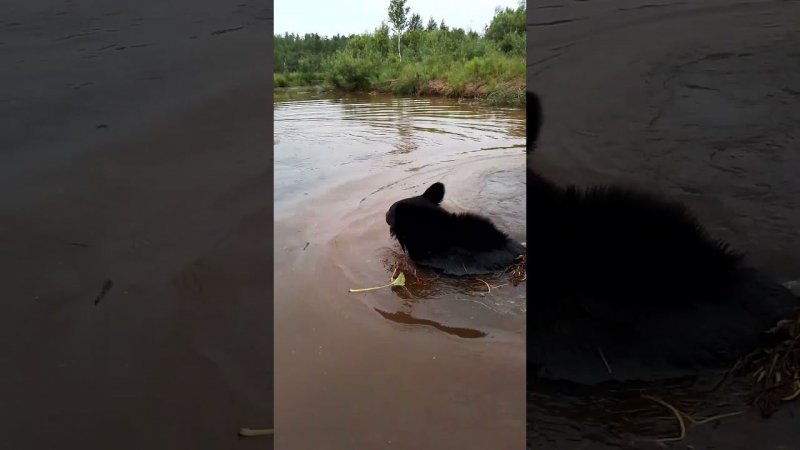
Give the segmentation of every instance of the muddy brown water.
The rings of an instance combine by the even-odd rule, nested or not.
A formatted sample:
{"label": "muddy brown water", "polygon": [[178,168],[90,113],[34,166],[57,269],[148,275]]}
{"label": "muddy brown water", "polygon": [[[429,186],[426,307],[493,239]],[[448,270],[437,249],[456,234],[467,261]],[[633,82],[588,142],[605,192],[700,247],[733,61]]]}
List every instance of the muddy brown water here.
{"label": "muddy brown water", "polygon": [[353,294],[347,290],[388,284],[394,262],[405,260],[396,242],[390,238],[384,215],[394,201],[422,193],[432,182],[441,181],[447,186],[443,206],[452,211],[477,211],[492,217],[498,227],[523,242],[525,234],[525,111],[518,108],[490,108],[446,99],[402,98],[375,95],[345,96],[297,89],[275,93],[275,373],[276,446],[282,448],[348,449],[355,448],[519,449],[525,445],[525,285],[512,286],[503,276],[461,280],[441,277],[424,270],[405,267],[407,286]]}
{"label": "muddy brown water", "polygon": [[[529,3],[528,87],[542,94],[546,118],[538,151],[530,162],[541,172],[562,183],[625,183],[665,193],[686,203],[713,234],[747,253],[748,261],[781,282],[800,278],[800,151],[798,140],[800,81],[800,2],[762,0],[743,2],[712,0],[685,1],[601,0],[552,0]],[[800,441],[796,404],[787,404],[768,420],[748,409],[742,385],[735,384],[723,390],[710,392],[708,387],[719,374],[710,375],[701,387],[692,380],[636,385],[607,385],[587,390],[544,382],[533,383],[529,395],[529,448],[570,449],[631,448],[736,449],[799,449]],[[742,410],[748,412],[701,425],[689,424],[684,438],[655,444],[653,439],[678,437],[679,425],[668,408],[640,395],[649,392],[699,419]]]}

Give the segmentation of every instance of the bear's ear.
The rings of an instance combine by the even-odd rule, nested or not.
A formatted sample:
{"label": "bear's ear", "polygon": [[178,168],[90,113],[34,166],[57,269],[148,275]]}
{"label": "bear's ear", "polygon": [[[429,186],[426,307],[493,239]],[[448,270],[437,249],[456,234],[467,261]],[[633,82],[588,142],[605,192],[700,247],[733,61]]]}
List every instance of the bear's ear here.
{"label": "bear's ear", "polygon": [[527,126],[528,130],[527,142],[528,148],[532,150],[536,148],[536,144],[538,140],[539,134],[543,121],[543,114],[540,100],[537,94],[530,91],[526,91]]}
{"label": "bear's ear", "polygon": [[441,182],[437,182],[430,186],[422,195],[422,197],[434,203],[435,204],[439,204],[443,199],[445,192],[445,187]]}

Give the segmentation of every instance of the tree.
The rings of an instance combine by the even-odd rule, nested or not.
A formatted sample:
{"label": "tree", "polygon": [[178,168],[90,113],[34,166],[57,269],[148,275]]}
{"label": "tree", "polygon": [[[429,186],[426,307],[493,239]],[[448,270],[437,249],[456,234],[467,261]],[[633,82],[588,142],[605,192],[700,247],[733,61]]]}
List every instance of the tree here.
{"label": "tree", "polygon": [[409,31],[420,30],[424,29],[423,28],[422,20],[419,14],[412,14],[409,24],[409,28],[408,26]]}
{"label": "tree", "polygon": [[495,14],[492,20],[486,31],[485,36],[490,39],[498,42],[503,40],[503,38],[510,34],[514,34],[525,35],[526,31],[526,25],[527,17],[525,4],[521,4],[517,9],[496,7]]}
{"label": "tree", "polygon": [[444,17],[439,24],[439,29],[443,31],[448,31],[449,29],[445,23]]}
{"label": "tree", "polygon": [[377,50],[381,58],[387,58],[391,50],[392,45],[391,40],[389,34],[389,27],[383,20],[380,26],[375,31],[374,36]]}
{"label": "tree", "polygon": [[432,31],[436,30],[438,26],[437,25],[436,21],[431,17],[428,22],[426,29],[428,31]]}
{"label": "tree", "polygon": [[402,57],[400,49],[400,38],[408,24],[408,14],[411,8],[406,6],[406,0],[390,0],[388,12],[389,16],[389,20],[393,26],[397,37],[398,49],[398,56],[402,62]]}

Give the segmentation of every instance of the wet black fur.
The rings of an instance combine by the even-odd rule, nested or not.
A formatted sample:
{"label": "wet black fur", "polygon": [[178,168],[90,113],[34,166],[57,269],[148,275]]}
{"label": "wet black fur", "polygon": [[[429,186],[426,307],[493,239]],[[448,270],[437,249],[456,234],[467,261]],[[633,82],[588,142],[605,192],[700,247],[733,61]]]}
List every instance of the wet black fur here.
{"label": "wet black fur", "polygon": [[[684,205],[649,193],[614,186],[560,187],[533,170],[529,161],[527,202],[528,258],[528,352],[529,374],[585,381],[661,376],[726,364],[763,341],[765,331],[799,304],[786,289],[743,265],[743,256],[721,241],[712,238]],[[535,148],[543,121],[540,98],[528,92],[529,156]],[[609,375],[599,351],[616,369]]]}
{"label": "wet black fur", "polygon": [[444,185],[437,182],[430,186],[422,195],[401,200],[392,205],[386,215],[386,221],[390,228],[390,235],[397,239],[403,249],[415,263],[444,271],[449,274],[458,275],[481,273],[503,270],[512,264],[516,258],[524,252],[524,248],[495,227],[489,219],[472,213],[451,213],[440,207],[445,191]]}

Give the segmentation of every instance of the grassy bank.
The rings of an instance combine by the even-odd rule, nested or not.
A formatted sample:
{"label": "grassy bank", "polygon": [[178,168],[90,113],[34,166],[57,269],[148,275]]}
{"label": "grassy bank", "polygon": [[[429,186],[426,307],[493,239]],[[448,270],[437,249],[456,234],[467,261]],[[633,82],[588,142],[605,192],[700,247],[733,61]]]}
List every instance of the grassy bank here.
{"label": "grassy bank", "polygon": [[279,73],[277,72],[273,74],[273,83],[274,88],[294,87],[320,85],[324,84],[325,78],[325,74],[320,72],[305,73],[303,72],[293,72]]}
{"label": "grassy bank", "polygon": [[408,29],[400,35],[400,47],[398,51],[397,34],[391,36],[389,26],[383,23],[372,33],[328,38],[312,35],[298,36],[292,35],[276,36],[274,87],[321,85],[333,89],[350,92],[379,92],[400,95],[424,95],[479,99],[493,105],[523,105],[525,100],[525,5],[514,9],[496,10],[495,15],[484,34],[447,27],[444,20],[437,24],[432,18],[424,28],[418,16],[413,15]]}

